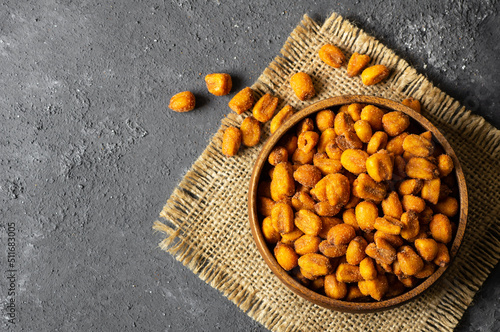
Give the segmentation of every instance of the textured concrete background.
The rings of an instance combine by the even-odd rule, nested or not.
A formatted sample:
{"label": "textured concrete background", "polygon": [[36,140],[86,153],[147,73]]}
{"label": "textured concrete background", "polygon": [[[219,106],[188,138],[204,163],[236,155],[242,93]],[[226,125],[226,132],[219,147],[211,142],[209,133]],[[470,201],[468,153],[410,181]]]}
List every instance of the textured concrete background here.
{"label": "textured concrete background", "polygon": [[[276,54],[304,13],[323,21],[332,10],[354,21],[407,59],[441,88],[495,125],[500,126],[499,61],[500,21],[498,1],[467,2],[423,1],[418,5],[404,1],[311,1],[293,5],[286,1],[247,1],[242,5],[227,1],[109,1],[35,0],[29,1],[3,1],[0,7],[0,268],[7,270],[7,232],[9,223],[15,226],[16,274],[16,324],[14,328],[2,319],[0,330],[39,331],[206,331],[265,331],[234,305],[157,247],[162,235],[152,233],[151,226],[169,195],[216,131],[228,108],[228,97],[213,97],[206,92],[203,76],[211,72],[229,72],[233,77],[234,91],[251,84]],[[500,331],[500,270],[497,266],[456,331]],[[166,106],[171,95],[188,89],[196,93],[198,108],[186,114],[171,113]],[[2,276],[0,286],[3,318],[9,313],[6,303],[9,281]]]}

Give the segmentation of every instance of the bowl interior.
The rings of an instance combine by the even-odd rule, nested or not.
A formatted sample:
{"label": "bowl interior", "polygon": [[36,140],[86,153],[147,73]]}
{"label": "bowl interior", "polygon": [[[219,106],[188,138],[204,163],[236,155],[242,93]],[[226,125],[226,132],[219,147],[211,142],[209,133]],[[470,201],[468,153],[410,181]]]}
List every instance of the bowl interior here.
{"label": "bowl interior", "polygon": [[276,276],[289,288],[295,293],[316,304],[330,309],[347,312],[371,312],[385,310],[397,306],[414,298],[428,288],[441,277],[449,265],[440,268],[416,287],[396,297],[376,302],[351,302],[333,299],[316,292],[302,285],[287,273],[277,262],[269,248],[262,233],[257,211],[257,190],[261,173],[266,163],[269,154],[281,137],[303,119],[323,109],[330,109],[353,103],[371,104],[386,110],[400,111],[408,115],[423,128],[433,133],[433,138],[453,160],[458,190],[459,213],[456,234],[449,250],[451,261],[456,256],[465,232],[467,217],[467,191],[463,171],[455,153],[443,135],[424,117],[410,108],[394,101],[383,98],[370,96],[339,96],[317,102],[298,112],[275,132],[265,143],[256,161],[250,181],[248,203],[249,217],[252,234],[259,251],[267,264]]}

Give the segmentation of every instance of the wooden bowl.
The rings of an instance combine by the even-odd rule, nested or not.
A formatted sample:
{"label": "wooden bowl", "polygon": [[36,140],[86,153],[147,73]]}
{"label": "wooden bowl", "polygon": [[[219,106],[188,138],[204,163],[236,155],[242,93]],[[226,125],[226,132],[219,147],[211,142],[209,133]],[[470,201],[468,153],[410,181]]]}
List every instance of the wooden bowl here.
{"label": "wooden bowl", "polygon": [[459,189],[458,197],[459,205],[458,223],[456,233],[449,252],[452,260],[456,256],[464,235],[466,227],[468,206],[467,192],[463,170],[455,153],[445,138],[427,119],[410,108],[397,102],[382,98],[370,96],[340,96],[317,102],[298,112],[284,124],[268,139],[256,161],[250,181],[248,197],[248,207],[251,230],[258,249],[268,266],[281,281],[291,290],[302,297],[320,306],[334,310],[346,312],[360,313],[380,311],[395,307],[415,298],[427,289],[439,279],[448,267],[439,267],[433,274],[416,287],[396,297],[376,302],[352,302],[332,299],[305,287],[288,274],[277,262],[273,254],[268,247],[262,233],[257,210],[257,192],[261,171],[266,163],[269,154],[281,137],[303,119],[321,110],[335,108],[347,104],[356,103],[371,104],[390,111],[400,111],[408,115],[423,128],[432,132],[435,139],[452,159],[455,167],[454,171]]}

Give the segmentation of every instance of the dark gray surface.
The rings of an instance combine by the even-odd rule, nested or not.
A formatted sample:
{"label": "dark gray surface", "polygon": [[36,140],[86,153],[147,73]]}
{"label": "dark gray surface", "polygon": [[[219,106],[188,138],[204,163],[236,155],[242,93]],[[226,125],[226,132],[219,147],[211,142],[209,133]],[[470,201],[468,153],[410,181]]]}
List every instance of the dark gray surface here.
{"label": "dark gray surface", "polygon": [[[152,233],[151,227],[166,199],[216,131],[227,110],[227,97],[216,98],[205,91],[203,76],[211,72],[229,72],[234,78],[234,91],[251,84],[274,57],[304,13],[322,21],[333,10],[354,21],[412,63],[444,90],[498,127],[500,123],[499,66],[500,19],[498,2],[460,3],[424,1],[418,5],[395,1],[314,1],[292,5],[285,1],[249,1],[242,5],[219,1],[147,1],[129,2],[44,0],[40,1],[8,1],[0,4],[0,205],[0,267],[7,266],[7,223],[16,223],[16,326],[11,330],[30,331],[179,331],[265,331],[262,326],[254,322],[229,301],[156,246],[162,235]],[[500,270],[497,266],[465,315],[456,331],[499,331]],[[166,108],[170,95],[188,89],[197,95],[198,109],[186,114],[176,114]],[[8,281],[3,276],[0,280],[0,301],[6,304]],[[2,319],[0,331],[10,326]]]}

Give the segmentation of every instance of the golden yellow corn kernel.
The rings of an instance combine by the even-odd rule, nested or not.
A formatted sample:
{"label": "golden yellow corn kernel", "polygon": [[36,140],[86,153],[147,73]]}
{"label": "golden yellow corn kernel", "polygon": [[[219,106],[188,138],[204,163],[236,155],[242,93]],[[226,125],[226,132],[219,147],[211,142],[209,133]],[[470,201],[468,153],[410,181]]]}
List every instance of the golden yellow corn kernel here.
{"label": "golden yellow corn kernel", "polygon": [[281,234],[281,241],[282,243],[291,245],[299,238],[304,234],[300,229],[296,228],[293,231],[285,234]]}
{"label": "golden yellow corn kernel", "polygon": [[205,80],[208,91],[212,94],[218,96],[222,96],[227,95],[230,91],[232,87],[232,80],[230,75],[225,73],[212,73],[214,74],[209,74],[205,76]]}
{"label": "golden yellow corn kernel", "polygon": [[353,227],[347,224],[342,223],[331,228],[327,235],[328,241],[332,244],[336,246],[347,245],[352,240],[356,237],[356,233]]}
{"label": "golden yellow corn kernel", "polygon": [[417,213],[413,210],[406,211],[408,212],[403,213],[400,220],[402,225],[401,236],[403,238],[406,240],[411,241],[419,234],[420,230],[420,226]]}
{"label": "golden yellow corn kernel", "polygon": [[292,162],[295,164],[303,165],[304,164],[310,164],[313,162],[313,158],[316,152],[316,150],[314,149],[307,153],[302,150],[297,148],[293,154],[292,157]]}
{"label": "golden yellow corn kernel", "polygon": [[432,237],[437,241],[445,244],[449,243],[452,239],[452,226],[450,221],[447,216],[441,214],[437,214],[433,216],[432,220],[429,225]]}
{"label": "golden yellow corn kernel", "polygon": [[437,170],[437,166],[425,158],[413,157],[407,162],[406,166],[405,171],[408,176],[409,177],[413,178],[426,180],[430,180],[439,176],[439,171]]}
{"label": "golden yellow corn kernel", "polygon": [[271,213],[271,219],[273,227],[281,234],[289,233],[293,231],[295,227],[294,224],[294,216],[293,209],[288,204],[281,202],[277,202],[273,207]]}
{"label": "golden yellow corn kernel", "polygon": [[327,128],[322,132],[317,145],[317,152],[322,153],[326,152],[326,148],[329,143],[331,143],[335,144],[336,132],[335,134],[334,128]]}
{"label": "golden yellow corn kernel", "polygon": [[326,146],[325,151],[327,154],[328,158],[339,161],[341,160],[341,156],[343,152],[337,145],[335,142],[329,142]]}
{"label": "golden yellow corn kernel", "polygon": [[364,85],[368,85],[367,86],[376,84],[382,81],[388,77],[390,72],[388,68],[386,66],[382,65],[374,65],[363,70],[361,74],[362,81]]}
{"label": "golden yellow corn kernel", "polygon": [[443,154],[437,157],[438,165],[437,165],[440,175],[440,177],[445,177],[451,173],[454,167],[453,161],[450,156],[446,155],[447,154]]}
{"label": "golden yellow corn kernel", "polygon": [[307,73],[303,72],[299,72],[295,74],[290,78],[290,85],[298,99],[302,101],[308,100],[315,96],[316,92],[315,91],[314,85],[311,78]]}
{"label": "golden yellow corn kernel", "polygon": [[368,173],[375,181],[380,182],[392,179],[393,171],[393,160],[391,155],[385,150],[381,150],[367,158],[366,163],[366,169]]}
{"label": "golden yellow corn kernel", "polygon": [[[392,247],[396,249],[403,245],[404,241],[402,237],[398,235],[396,235],[385,233],[381,231],[376,231],[374,234],[374,241],[379,244],[380,240],[384,240],[392,246]],[[393,224],[396,224],[394,219],[393,221],[392,219]]]}
{"label": "golden yellow corn kernel", "polygon": [[310,188],[314,187],[319,180],[321,180],[322,176],[321,172],[316,166],[310,165],[302,165],[297,168],[293,174],[294,180],[305,186]]}
{"label": "golden yellow corn kernel", "polygon": [[388,135],[393,137],[401,134],[408,128],[410,124],[410,120],[409,116],[401,112],[397,111],[393,111],[385,114],[382,118],[383,127],[385,131]]}
{"label": "golden yellow corn kernel", "polygon": [[398,249],[397,257],[402,273],[408,276],[412,276],[420,272],[424,266],[423,260],[420,257],[411,247],[406,245]]}
{"label": "golden yellow corn kernel", "polygon": [[280,163],[289,161],[288,160],[288,152],[285,147],[280,146],[276,146],[270,153],[268,159],[269,164],[275,166]]}
{"label": "golden yellow corn kernel", "polygon": [[358,282],[358,286],[360,290],[364,295],[369,296],[378,301],[382,300],[382,299],[389,290],[389,286],[386,275],[381,275],[376,278],[372,280],[366,280]]}
{"label": "golden yellow corn kernel", "polygon": [[451,260],[448,249],[445,244],[441,243],[438,243],[438,252],[433,262],[437,265],[443,267],[447,265],[450,261]]}
{"label": "golden yellow corn kernel", "polygon": [[290,164],[281,162],[275,166],[271,183],[271,195],[274,201],[279,201],[287,197],[293,196],[295,192],[295,183],[293,177],[293,170]]}
{"label": "golden yellow corn kernel", "polygon": [[424,267],[417,273],[413,276],[419,279],[423,279],[427,278],[433,274],[436,268],[436,266],[434,263],[428,262],[424,262]]}
{"label": "golden yellow corn kernel", "polygon": [[315,253],[319,251],[319,245],[321,241],[321,240],[318,236],[314,236],[305,234],[296,240],[294,243],[295,252],[299,255],[303,255],[311,253]]}
{"label": "golden yellow corn kernel", "polygon": [[369,63],[371,59],[368,55],[356,53],[353,53],[348,63],[347,72],[348,77],[353,77],[359,75],[363,70]]}
{"label": "golden yellow corn kernel", "polygon": [[340,112],[335,116],[334,121],[334,128],[337,135],[343,135],[347,132],[354,132],[354,122],[348,113],[344,112]]}
{"label": "golden yellow corn kernel", "polygon": [[375,221],[378,216],[378,209],[376,205],[372,202],[368,201],[363,201],[358,204],[355,208],[355,215],[357,223],[361,230],[365,232],[371,232],[374,228]]}
{"label": "golden yellow corn kernel", "polygon": [[298,149],[299,149],[306,153],[310,153],[316,146],[319,140],[319,135],[317,132],[313,131],[308,131],[301,133],[298,138]]}
{"label": "golden yellow corn kernel", "polygon": [[398,224],[393,223],[386,218],[379,218],[381,217],[377,218],[374,224],[374,228],[378,230],[379,231],[386,233],[386,234],[399,235],[401,231],[401,226],[397,225]]}
{"label": "golden yellow corn kernel", "polygon": [[319,56],[322,61],[328,65],[333,67],[335,68],[339,68],[344,65],[345,65],[346,61],[345,55],[343,53],[339,48],[333,45],[329,44],[324,44],[321,48],[318,53]]}
{"label": "golden yellow corn kernel", "polygon": [[176,94],[172,97],[171,98],[169,104],[169,108],[177,112],[187,112],[193,110],[195,107],[195,96],[189,91],[185,91]]}
{"label": "golden yellow corn kernel", "polygon": [[280,242],[279,241],[274,250],[274,254],[278,263],[281,267],[287,271],[291,270],[298,265],[298,256],[290,245]]}
{"label": "golden yellow corn kernel", "polygon": [[329,259],[323,255],[314,253],[309,253],[311,254],[306,254],[302,256],[298,259],[298,264],[305,275],[310,275],[314,277],[323,276],[331,273],[333,269]]}
{"label": "golden yellow corn kernel", "polygon": [[363,143],[368,143],[370,140],[372,136],[372,129],[370,125],[367,121],[363,120],[359,120],[354,123],[354,129],[356,133],[356,134]]}
{"label": "golden yellow corn kernel", "polygon": [[423,199],[417,196],[411,195],[404,195],[402,198],[402,205],[405,211],[413,210],[417,213],[418,213],[422,212],[425,208],[426,207],[425,202]]}
{"label": "golden yellow corn kernel", "polygon": [[366,256],[365,250],[368,244],[366,240],[362,237],[361,236],[357,236],[349,243],[346,254],[346,262],[352,265],[358,265]]}
{"label": "golden yellow corn kernel", "polygon": [[343,150],[350,149],[361,149],[363,146],[363,144],[355,132],[350,132],[350,131],[336,137],[335,142],[339,148]]}
{"label": "golden yellow corn kernel", "polygon": [[421,105],[419,101],[418,100],[411,97],[410,98],[404,99],[402,102],[402,104],[413,109],[416,112],[420,114],[421,112]]}
{"label": "golden yellow corn kernel", "polygon": [[314,210],[314,206],[316,203],[308,193],[304,192],[296,192],[294,196],[292,198],[292,207],[297,211],[303,209]]}
{"label": "golden yellow corn kernel", "polygon": [[348,286],[346,298],[345,296],[346,301],[356,301],[366,296],[362,294],[358,286],[353,284],[353,285]]}
{"label": "golden yellow corn kernel", "polygon": [[399,198],[398,194],[394,191],[393,191],[382,201],[381,206],[383,211],[385,215],[398,219],[400,219],[401,216],[403,212],[403,207]]}
{"label": "golden yellow corn kernel", "polygon": [[272,118],[270,126],[270,130],[272,134],[277,131],[278,128],[290,118],[292,117],[295,111],[293,107],[289,105],[286,105]]}
{"label": "golden yellow corn kernel", "polygon": [[322,222],[320,217],[310,210],[306,210],[302,209],[295,213],[295,217],[294,222],[296,227],[306,234],[316,236],[319,234],[322,228]]}
{"label": "golden yellow corn kernel", "polygon": [[403,142],[403,149],[408,152],[417,157],[427,157],[431,155],[434,151],[434,144],[429,140],[419,135],[411,134],[406,137]]}
{"label": "golden yellow corn kernel", "polygon": [[297,143],[298,139],[297,136],[291,135],[286,135],[279,141],[281,146],[283,146],[287,149],[288,155],[288,156],[292,156],[297,148]]}
{"label": "golden yellow corn kernel", "polygon": [[388,152],[393,153],[396,157],[397,155],[401,155],[404,153],[403,144],[404,139],[409,135],[407,132],[404,132],[399,135],[398,135],[387,142],[386,149]]}
{"label": "golden yellow corn kernel", "polygon": [[278,98],[271,95],[271,94],[267,93],[260,98],[256,103],[253,108],[252,113],[254,118],[263,123],[269,121],[273,116],[277,107],[278,103]]}
{"label": "golden yellow corn kernel", "polygon": [[272,224],[272,219],[269,217],[265,217],[262,223],[262,232],[265,239],[268,244],[275,244],[279,241],[280,241],[281,237],[280,233],[274,228]]}
{"label": "golden yellow corn kernel", "polygon": [[338,218],[332,217],[321,217],[322,223],[322,228],[319,234],[319,237],[323,239],[327,239],[327,235],[330,229],[337,225],[343,223],[341,222],[343,221]]}
{"label": "golden yellow corn kernel", "polygon": [[438,253],[438,246],[437,242],[433,239],[430,239],[426,238],[424,239],[416,239],[414,243],[416,249],[420,256],[426,261],[432,261],[434,260]]}
{"label": "golden yellow corn kernel", "polygon": [[322,132],[329,128],[333,128],[334,126],[335,113],[332,111],[327,109],[318,112],[315,119],[316,121],[316,125],[319,131]]}
{"label": "golden yellow corn kernel", "polygon": [[454,216],[458,213],[458,200],[453,197],[448,197],[443,200],[437,203],[434,207],[435,210],[439,213],[443,214],[448,217],[450,218]]}
{"label": "golden yellow corn kernel", "polygon": [[441,180],[438,178],[434,179],[425,181],[424,182],[421,192],[421,197],[426,200],[433,204],[437,204],[440,197],[441,191]]}
{"label": "golden yellow corn kernel", "polygon": [[346,263],[342,263],[337,267],[335,274],[338,281],[347,283],[351,283],[360,281],[364,280],[360,273],[360,271],[359,266]]}
{"label": "golden yellow corn kernel", "polygon": [[248,147],[252,147],[258,144],[260,140],[261,132],[260,122],[255,119],[256,118],[250,117],[246,117],[243,121],[240,127],[240,129],[242,136],[242,143]]}
{"label": "golden yellow corn kernel", "polygon": [[389,242],[383,239],[379,239],[376,243],[372,243],[368,244],[364,252],[370,257],[377,261],[377,263],[382,264],[392,264],[396,258],[396,251]]}
{"label": "golden yellow corn kernel", "polygon": [[249,110],[250,110],[254,103],[254,95],[253,91],[250,87],[246,87],[235,95],[230,101],[228,105],[235,113],[240,114],[241,114]]}
{"label": "golden yellow corn kernel", "polygon": [[364,280],[372,280],[376,278],[377,278],[377,270],[375,266],[375,263],[373,259],[369,257],[365,257],[359,264],[360,269],[360,273]]}
{"label": "golden yellow corn kernel", "polygon": [[238,151],[242,141],[242,136],[241,132],[238,128],[234,127],[228,127],[225,131],[223,135],[222,148],[222,153],[227,156],[232,156],[236,155]]}
{"label": "golden yellow corn kernel", "polygon": [[342,206],[340,205],[332,205],[328,202],[326,201],[322,201],[324,202],[319,202],[314,205],[314,212],[318,215],[322,217],[332,217],[338,214],[342,208]]}
{"label": "golden yellow corn kernel", "polygon": [[370,155],[374,154],[379,151],[383,149],[385,149],[386,146],[388,141],[388,137],[386,133],[382,131],[376,131],[372,136],[368,143],[367,147],[366,148],[366,152]]}
{"label": "golden yellow corn kernel", "polygon": [[347,250],[348,245],[344,245],[336,246],[332,244],[327,240],[325,240],[320,243],[319,248],[320,252],[325,256],[331,258],[335,258],[340,257],[345,255]]}
{"label": "golden yellow corn kernel", "polygon": [[335,275],[331,274],[325,276],[324,281],[324,288],[326,296],[338,300],[340,300],[346,297],[347,293],[347,285],[344,283],[337,280]]}
{"label": "golden yellow corn kernel", "polygon": [[366,152],[360,149],[347,149],[342,153],[341,158],[341,163],[344,168],[348,171],[354,174],[360,174],[366,172],[366,162],[369,156]]}

